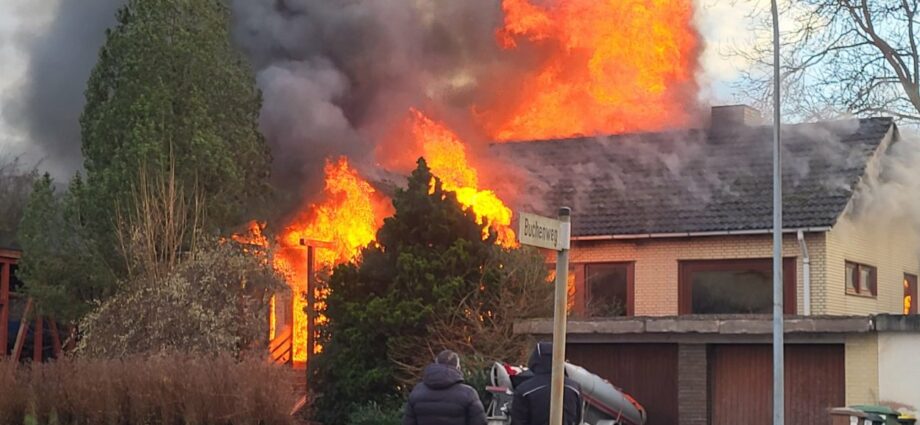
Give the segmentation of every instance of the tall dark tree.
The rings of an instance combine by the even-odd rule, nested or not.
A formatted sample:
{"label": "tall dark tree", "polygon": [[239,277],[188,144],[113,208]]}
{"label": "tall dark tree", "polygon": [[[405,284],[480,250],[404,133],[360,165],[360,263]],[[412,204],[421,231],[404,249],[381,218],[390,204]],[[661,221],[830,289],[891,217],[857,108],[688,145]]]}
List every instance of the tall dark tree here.
{"label": "tall dark tree", "polygon": [[420,160],[405,189],[397,191],[393,198],[396,214],[387,219],[378,233],[377,243],[365,249],[360,262],[338,266],[330,277],[326,314],[329,323],[322,330],[323,353],[316,361],[311,387],[323,395],[314,406],[319,420],[330,425],[343,424],[354,404],[368,401],[387,402],[400,394],[399,364],[413,361],[402,356],[397,349],[407,343],[426,339],[432,318],[453,311],[464,297],[482,289],[493,287],[498,281],[498,273],[486,267],[495,249],[494,236],[483,240],[483,228],[471,213],[463,210],[452,193],[443,191],[440,181],[432,176],[424,160]]}
{"label": "tall dark tree", "polygon": [[86,187],[78,175],[70,184],[70,190],[62,196],[56,195],[53,181],[47,173],[35,182],[21,222],[18,229],[18,237],[24,252],[18,272],[20,278],[26,282],[25,291],[36,300],[39,311],[64,322],[73,322],[91,309],[93,303],[113,293],[115,280],[112,270],[104,261],[81,221],[81,206],[78,197]]}
{"label": "tall dark tree", "polygon": [[8,248],[17,246],[16,235],[16,230],[22,217],[31,190],[35,180],[39,177],[35,168],[26,168],[18,158],[3,158],[0,153],[0,248]]}
{"label": "tall dark tree", "polygon": [[232,44],[230,32],[231,15],[224,0],[130,0],[117,14],[117,26],[110,31],[88,83],[85,108],[81,118],[82,149],[87,177],[87,194],[96,208],[87,217],[95,234],[103,236],[112,234],[117,211],[132,211],[140,169],[154,176],[175,170],[178,183],[185,188],[184,193],[202,195],[207,229],[221,229],[238,223],[246,206],[265,194],[270,159],[267,146],[258,130],[258,118],[261,100],[250,68]]}

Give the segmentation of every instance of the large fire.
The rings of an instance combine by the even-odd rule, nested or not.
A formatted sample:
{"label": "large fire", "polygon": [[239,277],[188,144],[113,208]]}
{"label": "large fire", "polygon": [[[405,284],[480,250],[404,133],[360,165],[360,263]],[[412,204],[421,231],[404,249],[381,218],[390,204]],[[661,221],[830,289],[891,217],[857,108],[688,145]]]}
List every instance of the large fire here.
{"label": "large fire", "polygon": [[[533,66],[501,84],[493,99],[471,101],[474,134],[484,134],[493,140],[534,140],[586,135],[658,130],[686,125],[692,118],[697,89],[695,73],[700,45],[699,36],[692,26],[693,0],[502,0],[504,22],[494,35],[507,57],[520,58]],[[291,309],[295,361],[306,360],[306,319],[304,311],[307,269],[304,243],[316,245],[316,264],[322,268],[355,259],[361,249],[374,241],[376,232],[392,206],[342,158],[325,164],[326,187],[315,204],[306,205],[286,226],[279,238],[276,267],[287,274],[293,300],[272,299],[272,306],[288,305]],[[494,190],[489,190],[487,170],[479,166],[468,144],[443,123],[433,120],[419,110],[411,109],[408,128],[412,143],[401,143],[381,149],[378,143],[378,161],[388,168],[406,169],[421,155],[447,191],[455,192],[460,203],[474,213],[480,224],[488,223],[502,246],[515,246],[515,235],[511,227],[512,211]],[[273,337],[286,323],[274,315],[270,320]],[[570,304],[574,298],[574,274],[569,277]]]}
{"label": "large fire", "polygon": [[[304,245],[315,245],[315,263],[318,268],[331,266],[352,260],[358,256],[361,250],[375,240],[376,232],[389,212],[390,205],[387,199],[379,193],[350,166],[344,157],[334,161],[327,161],[325,168],[325,185],[321,202],[310,205],[288,224],[280,239],[281,245],[278,268],[288,276],[287,280],[293,291],[293,361],[302,362],[307,359],[307,326],[306,307],[307,259]],[[316,322],[321,324],[324,318],[318,316]]]}
{"label": "large fire", "polygon": [[313,204],[301,212],[286,228],[283,235],[282,245],[286,247],[300,247],[302,242],[319,241],[325,248],[316,251],[316,263],[321,266],[330,266],[354,259],[361,250],[375,239],[377,230],[390,209],[387,199],[379,193],[351,167],[345,158],[340,158],[337,162],[327,161],[325,168],[325,188],[319,203]]}
{"label": "large fire", "polygon": [[423,154],[433,174],[441,180],[443,189],[455,193],[460,204],[472,210],[480,224],[488,223],[487,234],[490,228],[497,233],[497,242],[503,246],[512,246],[516,245],[514,232],[511,227],[512,212],[493,191],[481,189],[477,170],[469,163],[466,147],[456,134],[441,123],[433,121],[418,110],[412,109],[412,133],[423,150]]}
{"label": "large fire", "polygon": [[[282,324],[292,328],[292,357],[294,362],[305,362],[308,356],[306,341],[308,336],[306,309],[307,262],[306,245],[315,246],[315,264],[319,269],[355,259],[362,249],[373,242],[384,217],[390,213],[388,200],[380,194],[349,165],[347,159],[341,158],[336,161],[327,161],[325,168],[325,185],[321,202],[309,205],[287,225],[278,241],[274,267],[284,275],[291,290],[290,299],[279,300],[277,295],[270,300],[269,337],[274,338],[279,335]],[[251,222],[247,234],[234,235],[233,239],[240,243],[267,246],[270,242],[263,234],[264,223]],[[316,322],[321,324],[325,318],[317,316]],[[284,323],[285,319],[279,315],[287,316],[290,323]]]}
{"label": "large fire", "polygon": [[519,83],[498,101],[476,111],[479,120],[491,136],[498,140],[529,140],[653,130],[686,125],[691,117],[689,104],[695,101],[696,90],[695,73],[700,45],[699,35],[692,26],[693,0],[573,0],[542,2],[535,4],[534,0],[503,0],[504,25],[496,34],[499,43],[504,49],[534,51],[540,58],[540,65],[519,77]]}

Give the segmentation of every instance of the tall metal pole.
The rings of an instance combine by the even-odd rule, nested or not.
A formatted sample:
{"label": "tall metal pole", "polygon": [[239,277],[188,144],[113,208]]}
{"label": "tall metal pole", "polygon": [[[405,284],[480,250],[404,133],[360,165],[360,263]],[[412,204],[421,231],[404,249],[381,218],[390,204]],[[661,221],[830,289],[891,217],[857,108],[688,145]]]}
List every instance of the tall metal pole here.
{"label": "tall metal pole", "polygon": [[774,69],[774,83],[773,152],[773,292],[773,425],[784,425],[784,345],[782,253],[782,180],[781,147],[780,68],[779,12],[776,0],[771,0],[771,7],[773,27]]}
{"label": "tall metal pole", "polygon": [[562,425],[563,415],[564,375],[565,346],[566,342],[566,321],[568,266],[571,214],[571,208],[564,207],[559,209],[559,220],[562,224],[560,239],[563,243],[562,248],[557,251],[556,266],[555,297],[553,339],[553,354],[551,386],[550,425]]}

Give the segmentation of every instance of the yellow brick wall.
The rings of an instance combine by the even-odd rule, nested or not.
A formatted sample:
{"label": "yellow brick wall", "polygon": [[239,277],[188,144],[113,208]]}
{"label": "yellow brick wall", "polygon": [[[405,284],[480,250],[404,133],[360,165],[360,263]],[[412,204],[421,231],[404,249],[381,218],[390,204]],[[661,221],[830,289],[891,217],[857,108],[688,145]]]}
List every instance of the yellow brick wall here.
{"label": "yellow brick wall", "polygon": [[878,334],[874,333],[847,336],[845,344],[845,380],[846,384],[845,397],[847,405],[862,404],[875,404],[879,403]]}
{"label": "yellow brick wall", "polygon": [[[772,257],[772,237],[768,235],[751,235],[747,236],[722,236],[662,239],[579,241],[574,244],[570,257],[570,262],[577,263],[635,261],[635,314],[642,316],[678,315],[678,261],[685,260],[768,258]],[[806,235],[812,266],[812,282],[823,280],[824,234],[816,233]],[[797,304],[799,313],[803,312],[803,295],[802,288],[803,276],[801,255],[795,235],[785,235],[784,240],[783,257],[797,257]]]}
{"label": "yellow brick wall", "polygon": [[[901,313],[903,309],[903,278],[905,273],[917,275],[920,270],[920,245],[908,225],[900,226],[894,223],[874,222],[868,218],[859,223],[845,217],[827,234],[827,274],[826,285],[822,286],[823,298],[826,302],[822,309],[823,313],[836,315],[845,314]],[[845,261],[851,261],[866,264],[877,268],[877,298],[869,298],[846,294],[845,281]]]}

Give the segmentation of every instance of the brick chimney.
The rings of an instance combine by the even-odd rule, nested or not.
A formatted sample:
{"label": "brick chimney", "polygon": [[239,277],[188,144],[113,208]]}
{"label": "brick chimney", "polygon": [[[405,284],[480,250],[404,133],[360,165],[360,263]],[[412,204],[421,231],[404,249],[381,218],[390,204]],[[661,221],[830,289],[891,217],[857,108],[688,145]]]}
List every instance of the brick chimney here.
{"label": "brick chimney", "polygon": [[712,106],[711,111],[710,127],[715,130],[740,126],[758,126],[763,124],[763,117],[760,111],[748,105],[739,104],[739,105]]}

